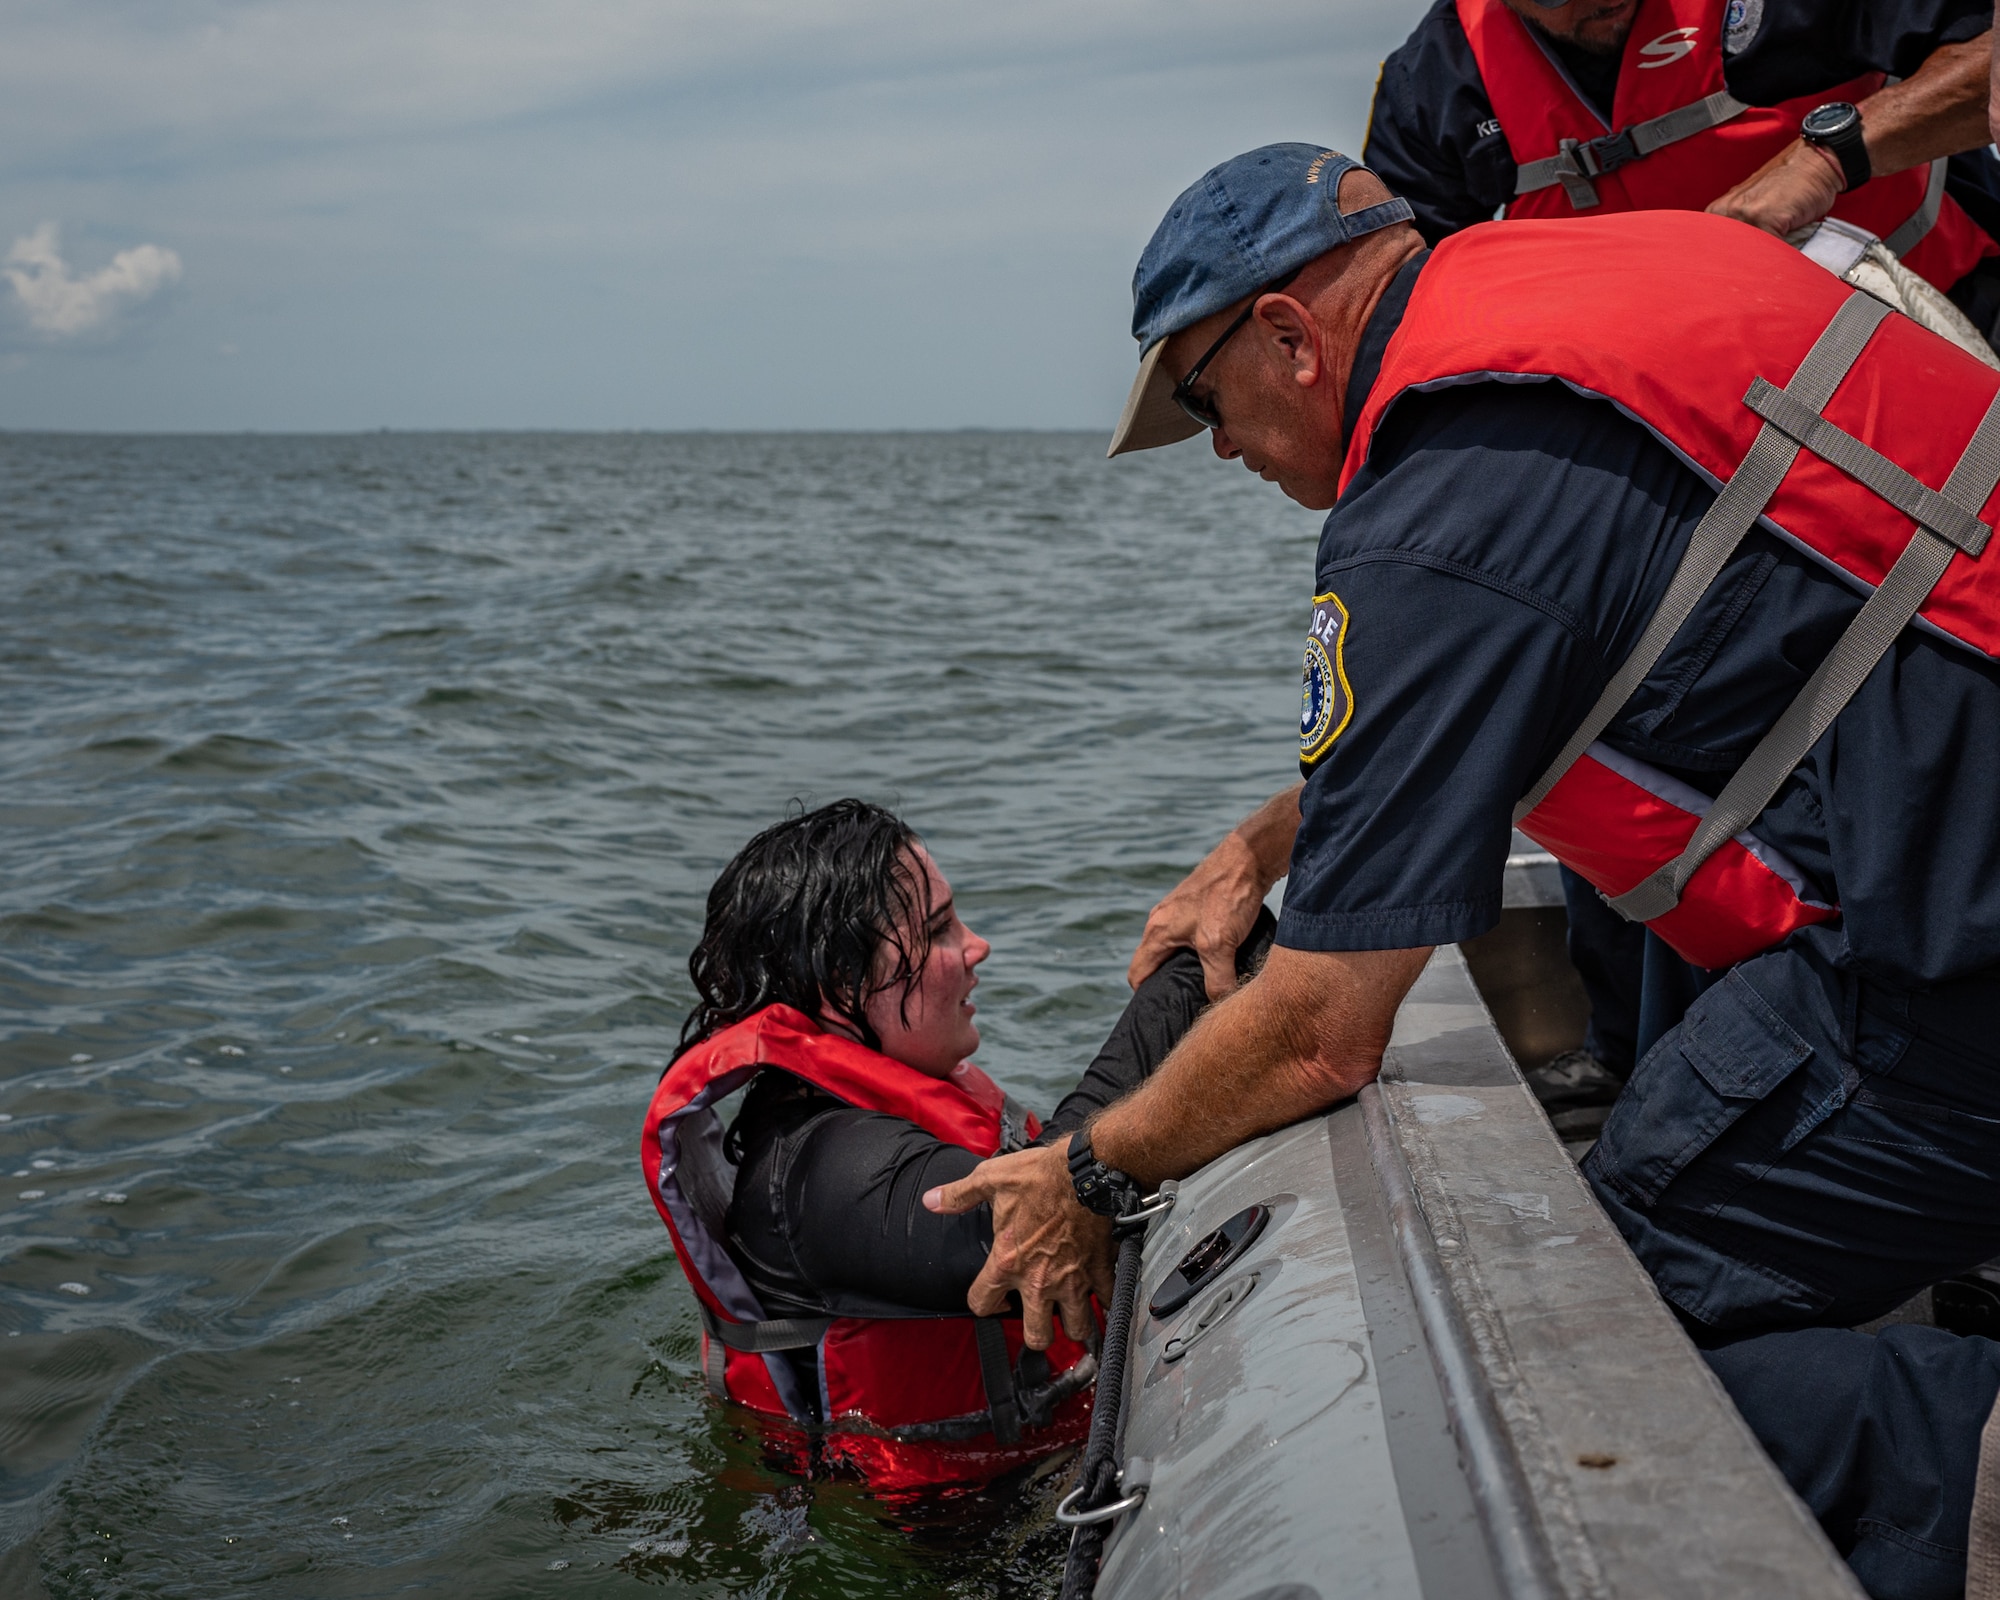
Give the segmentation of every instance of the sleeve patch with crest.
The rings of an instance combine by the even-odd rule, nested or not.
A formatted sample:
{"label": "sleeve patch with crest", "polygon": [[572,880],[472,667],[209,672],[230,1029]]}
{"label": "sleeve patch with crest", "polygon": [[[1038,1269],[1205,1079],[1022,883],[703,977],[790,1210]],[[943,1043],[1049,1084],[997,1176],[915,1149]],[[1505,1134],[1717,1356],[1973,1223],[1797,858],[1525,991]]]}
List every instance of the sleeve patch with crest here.
{"label": "sleeve patch with crest", "polygon": [[1308,770],[1325,756],[1351,719],[1354,704],[1344,667],[1344,644],[1348,629],[1348,612],[1336,595],[1330,592],[1314,597],[1314,609],[1304,654],[1300,727],[1300,762]]}

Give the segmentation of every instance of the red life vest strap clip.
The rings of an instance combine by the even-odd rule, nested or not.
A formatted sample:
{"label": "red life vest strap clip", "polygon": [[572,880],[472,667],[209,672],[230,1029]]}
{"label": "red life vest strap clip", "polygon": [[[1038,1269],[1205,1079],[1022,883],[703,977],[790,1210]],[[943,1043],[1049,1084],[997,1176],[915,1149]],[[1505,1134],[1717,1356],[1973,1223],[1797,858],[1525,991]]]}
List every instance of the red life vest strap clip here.
{"label": "red life vest strap clip", "polygon": [[1617,169],[1639,158],[1640,154],[1631,127],[1576,144],[1574,154],[1589,176],[1596,177]]}
{"label": "red life vest strap clip", "polygon": [[1520,164],[1514,194],[1524,195],[1561,183],[1574,209],[1588,209],[1601,203],[1589,180],[1613,171],[1666,146],[1719,126],[1748,109],[1725,90],[1716,92],[1674,110],[1587,141],[1562,139],[1557,155]]}

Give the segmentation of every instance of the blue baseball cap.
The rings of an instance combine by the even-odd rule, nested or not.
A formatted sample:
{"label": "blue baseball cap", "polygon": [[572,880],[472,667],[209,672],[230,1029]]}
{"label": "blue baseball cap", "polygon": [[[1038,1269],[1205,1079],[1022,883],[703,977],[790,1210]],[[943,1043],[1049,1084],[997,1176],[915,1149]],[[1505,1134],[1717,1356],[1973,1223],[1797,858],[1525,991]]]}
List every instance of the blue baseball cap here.
{"label": "blue baseball cap", "polygon": [[1410,204],[1400,197],[1344,215],[1337,208],[1339,180],[1360,163],[1320,145],[1288,143],[1263,146],[1215,167],[1176,198],[1143,252],[1133,277],[1133,332],[1141,347],[1141,365],[1111,442],[1108,456],[1170,444],[1204,431],[1172,399],[1175,379],[1161,368],[1159,359],[1167,337],[1249,297],[1328,252],[1378,229],[1414,219]]}

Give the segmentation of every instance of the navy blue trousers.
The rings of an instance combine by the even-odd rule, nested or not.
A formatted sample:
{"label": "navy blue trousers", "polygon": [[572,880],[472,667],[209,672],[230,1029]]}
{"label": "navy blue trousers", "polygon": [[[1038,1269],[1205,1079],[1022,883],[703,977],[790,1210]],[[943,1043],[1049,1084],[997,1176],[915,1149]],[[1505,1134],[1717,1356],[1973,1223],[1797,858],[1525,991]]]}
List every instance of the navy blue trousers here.
{"label": "navy blue trousers", "polygon": [[1896,1327],[1876,1337],[1846,1331],[1893,1308],[1926,1286],[2000,1255],[2000,980],[1989,974],[1919,992],[1879,986],[1836,964],[1836,940],[1813,929],[1688,996],[1685,1014],[1641,1059],[1583,1168],[1595,1191],[1794,1488],[1812,1507],[1872,1594],[1885,1599],[1959,1594],[1979,1434],[2000,1388],[2000,1346],[1931,1329]]}
{"label": "navy blue trousers", "polygon": [[1698,1341],[1806,1326],[1849,1327],[1881,1315],[1926,1286],[2000,1254],[2000,981],[1989,975],[1916,993],[1879,987],[1836,965],[1810,929],[1779,949],[1742,964],[1695,996],[1684,1017],[1641,1060],[1583,1168],[1595,1192]]}
{"label": "navy blue trousers", "polygon": [[1981,1429],[2000,1391],[2000,1344],[1920,1326],[1893,1326],[1877,1336],[1833,1328],[1754,1336],[1704,1353],[1763,1446],[1875,1600],[1958,1600],[1965,1584],[1967,1538]]}
{"label": "navy blue trousers", "polygon": [[1588,882],[1566,866],[1560,869],[1567,918],[1566,951],[1584,986],[1591,1007],[1584,1048],[1621,1079],[1629,1075],[1640,1053],[1638,1041],[1643,982],[1643,961],[1648,931],[1641,925],[1628,922],[1608,906]]}
{"label": "navy blue trousers", "polygon": [[1584,1048],[1622,1080],[1630,1075],[1637,1060],[1683,1017],[1689,1004],[1718,976],[1688,964],[1642,925],[1625,921],[1582,876],[1563,866],[1561,873],[1567,918],[1566,953],[1582,980],[1590,1008]]}

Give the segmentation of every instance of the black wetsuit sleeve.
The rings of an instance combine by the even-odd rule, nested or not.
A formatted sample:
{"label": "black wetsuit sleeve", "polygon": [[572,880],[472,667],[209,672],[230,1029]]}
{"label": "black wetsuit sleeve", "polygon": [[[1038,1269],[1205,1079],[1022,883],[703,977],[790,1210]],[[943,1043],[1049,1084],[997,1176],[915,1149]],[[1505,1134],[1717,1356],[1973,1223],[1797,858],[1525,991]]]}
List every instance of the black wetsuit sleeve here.
{"label": "black wetsuit sleeve", "polygon": [[921,1200],[928,1189],[966,1177],[978,1162],[974,1155],[892,1115],[845,1108],[816,1117],[799,1135],[787,1179],[786,1212],[792,1219],[795,1256],[805,1278],[823,1289],[941,1313],[964,1312],[967,1291],[984,1263],[991,1238],[990,1212],[985,1207],[959,1216],[940,1216],[926,1209]]}
{"label": "black wetsuit sleeve", "polygon": [[978,1158],[893,1115],[850,1108],[823,1095],[796,1096],[747,1143],[728,1220],[732,1247],[773,1316],[827,1310],[862,1316],[896,1308],[948,1314],[965,1311],[965,1295],[984,1262],[992,1235],[987,1208],[956,1216],[935,1215],[921,1204],[926,1190],[968,1175]]}
{"label": "black wetsuit sleeve", "polygon": [[1142,983],[1076,1087],[1064,1098],[1046,1122],[1040,1142],[1049,1142],[1082,1127],[1090,1118],[1138,1086],[1165,1057],[1207,1003],[1201,965],[1193,950],[1179,950]]}
{"label": "black wetsuit sleeve", "polygon": [[[1201,964],[1193,950],[1178,950],[1139,986],[1098,1053],[1074,1089],[1061,1102],[1046,1123],[1040,1142],[1050,1142],[1083,1126],[1093,1116],[1143,1083],[1171,1052],[1208,1003]],[[1272,943],[1277,923],[1268,909],[1262,910],[1236,958],[1239,975],[1246,976],[1260,966]]]}

